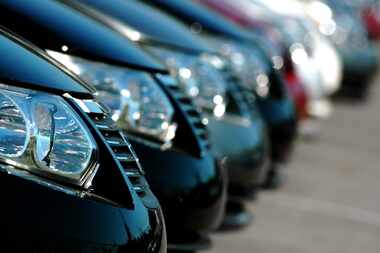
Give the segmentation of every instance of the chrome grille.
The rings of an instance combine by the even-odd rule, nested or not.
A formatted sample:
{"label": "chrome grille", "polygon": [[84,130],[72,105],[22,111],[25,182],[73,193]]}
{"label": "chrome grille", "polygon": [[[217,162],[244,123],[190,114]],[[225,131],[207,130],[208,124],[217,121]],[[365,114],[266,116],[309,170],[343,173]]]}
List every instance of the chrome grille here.
{"label": "chrome grille", "polygon": [[112,151],[114,156],[122,167],[125,174],[130,181],[136,193],[141,197],[145,196],[147,191],[144,177],[144,173],[139,163],[138,159],[134,153],[130,145],[125,138],[121,131],[116,128],[115,124],[105,111],[104,107],[97,103],[91,100],[78,100],[81,102],[76,101],[77,103],[84,111],[89,117],[93,123],[99,131],[107,144]]}
{"label": "chrome grille", "polygon": [[203,148],[210,149],[210,143],[207,130],[207,126],[202,122],[202,114],[198,111],[191,98],[186,95],[178,85],[177,81],[172,77],[168,75],[157,75],[157,77],[168,89],[171,94],[178,102],[180,106],[188,118]]}
{"label": "chrome grille", "polygon": [[242,85],[240,79],[230,68],[226,67],[223,70],[224,75],[230,86],[229,89],[232,94],[233,98],[237,101],[236,102],[239,106],[239,108],[243,114],[252,115],[252,112],[255,116],[256,114],[256,97],[253,91],[249,90]]}

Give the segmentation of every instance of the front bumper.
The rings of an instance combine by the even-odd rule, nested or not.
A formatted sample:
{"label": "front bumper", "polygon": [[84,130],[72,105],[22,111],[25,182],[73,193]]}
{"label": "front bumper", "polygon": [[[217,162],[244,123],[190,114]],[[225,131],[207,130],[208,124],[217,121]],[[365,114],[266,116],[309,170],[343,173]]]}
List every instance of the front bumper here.
{"label": "front bumper", "polygon": [[202,236],[209,232],[216,229],[220,224],[224,215],[226,200],[226,175],[220,168],[216,166],[213,157],[207,154],[200,158],[195,157],[179,151],[169,150],[164,151],[138,142],[131,141],[137,154],[144,154],[144,157],[150,157],[141,161],[146,171],[146,177],[150,185],[152,190],[160,202],[165,218],[168,237],[168,249],[183,249],[190,250],[207,249],[209,246],[209,241]]}
{"label": "front bumper", "polygon": [[212,146],[212,150],[216,159],[221,163],[221,166],[227,169],[229,184],[229,199],[233,198],[254,199],[258,188],[264,181],[269,167],[269,142],[264,122],[259,117],[253,121],[249,120],[236,120],[227,115],[224,119],[220,120],[211,117],[208,124]]}
{"label": "front bumper", "polygon": [[159,209],[147,209],[138,197],[134,197],[134,206],[127,208],[110,204],[104,201],[90,199],[88,196],[78,196],[62,191],[1,171],[0,176],[0,187],[2,194],[2,206],[0,223],[2,228],[2,249],[9,249],[9,252],[29,251],[36,252],[45,252],[49,250],[60,252],[109,252],[113,251],[122,252],[141,252],[162,253],[166,252],[166,240],[162,214]]}
{"label": "front bumper", "polygon": [[375,74],[377,70],[379,65],[377,48],[374,45],[364,48],[353,50],[346,48],[339,48],[339,52],[343,60],[343,69],[344,71],[343,86],[340,94],[351,96],[362,97],[366,95],[368,91],[369,84]]}
{"label": "front bumper", "polygon": [[293,145],[297,135],[297,128],[298,126],[296,112],[293,102],[290,98],[287,97],[283,99],[270,99],[270,98],[258,101],[259,108],[267,124],[269,129],[269,133],[271,141],[271,147],[272,153],[271,157],[274,164],[282,163],[286,163],[289,159],[292,153]]}

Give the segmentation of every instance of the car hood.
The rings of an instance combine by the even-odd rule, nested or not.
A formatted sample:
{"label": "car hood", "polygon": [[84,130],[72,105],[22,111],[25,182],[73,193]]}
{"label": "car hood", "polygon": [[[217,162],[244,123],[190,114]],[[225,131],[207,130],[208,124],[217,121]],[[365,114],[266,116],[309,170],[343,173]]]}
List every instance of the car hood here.
{"label": "car hood", "polygon": [[36,48],[12,34],[0,28],[0,54],[4,57],[0,57],[0,81],[2,84],[18,86],[26,88],[41,90],[59,94],[69,93],[81,97],[90,98],[95,91],[93,87],[84,83],[69,72],[61,68],[57,65],[41,50]]}
{"label": "car hood", "polygon": [[141,0],[151,5],[155,6],[164,11],[178,18],[184,22],[190,25],[194,25],[201,26],[196,30],[200,31],[204,30],[221,36],[226,36],[242,40],[240,39],[248,40],[252,39],[251,33],[245,30],[231,22],[222,16],[212,11],[206,7],[200,4],[189,1],[167,0]]}
{"label": "car hood", "polygon": [[139,36],[135,38],[127,33],[126,35],[137,41],[152,43],[161,43],[170,46],[182,48],[186,50],[198,52],[213,52],[213,50],[200,38],[191,33],[187,27],[172,17],[161,11],[139,1],[133,0],[114,0],[110,1],[98,0],[67,0],[66,2],[70,3],[75,6],[82,6],[82,9],[86,9],[86,7],[106,15],[108,17],[96,15],[98,14],[90,10],[86,11],[91,15],[96,16],[104,22],[122,33],[125,26],[139,32]]}
{"label": "car hood", "polygon": [[61,2],[53,0],[46,0],[42,2],[39,0],[2,0],[0,3],[0,24],[9,29],[42,48],[47,49],[96,60],[124,66],[166,72],[165,67],[157,61],[146,54],[131,42],[102,24],[73,9]]}

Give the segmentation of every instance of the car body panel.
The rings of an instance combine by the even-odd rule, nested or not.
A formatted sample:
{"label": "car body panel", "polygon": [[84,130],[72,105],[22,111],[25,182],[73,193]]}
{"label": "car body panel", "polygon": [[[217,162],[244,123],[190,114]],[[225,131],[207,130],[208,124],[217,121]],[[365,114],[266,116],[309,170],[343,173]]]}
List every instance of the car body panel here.
{"label": "car body panel", "polygon": [[[156,157],[153,159],[147,159],[141,162],[146,169],[148,180],[151,184],[152,189],[160,200],[164,210],[164,214],[167,218],[166,220],[168,235],[169,238],[180,231],[193,231],[208,232],[218,227],[224,214],[219,210],[224,210],[226,185],[225,176],[215,165],[214,159],[210,156],[199,158],[193,157],[181,152],[172,150],[157,154],[156,150],[140,145],[132,141],[135,147],[136,153],[143,152],[149,157]],[[158,162],[160,169],[156,169]]]}
{"label": "car body panel", "polygon": [[69,195],[63,192],[56,191],[23,179],[13,175],[0,172],[1,188],[3,192],[14,189],[11,194],[5,194],[2,200],[4,204],[2,210],[3,218],[0,219],[0,223],[6,233],[5,238],[2,239],[2,246],[28,248],[54,248],[72,250],[87,248],[94,249],[106,248],[111,249],[136,250],[146,248],[146,245],[141,245],[142,242],[150,242],[152,235],[161,238],[163,231],[156,226],[162,226],[157,221],[161,215],[158,210],[148,209],[140,202],[136,202],[134,208],[130,210],[85,198]]}
{"label": "car body panel", "polygon": [[[32,47],[24,43],[11,34],[0,31],[0,48],[4,57],[0,57],[0,79],[3,84],[6,84],[10,82],[26,88],[31,87],[35,89],[46,90],[61,94],[68,92],[87,97],[91,97],[95,90],[95,88],[83,83],[79,79],[72,75],[67,71],[63,71],[56,66],[54,66],[49,58],[36,57],[36,54],[31,51]],[[10,39],[16,42],[17,43],[10,43]]]}
{"label": "car body panel", "polygon": [[[3,13],[0,19],[0,23],[7,28],[8,24],[13,29],[18,30],[21,36],[44,48],[55,51],[112,63],[127,66],[152,69],[164,72],[167,70],[162,65],[153,59],[147,57],[138,50],[134,50],[133,44],[116,33],[113,32],[97,22],[88,18],[76,11],[55,0],[50,0],[46,1],[42,4],[37,0],[26,1],[18,0],[6,0],[0,2],[0,8]],[[28,29],[22,29],[25,24],[28,24]]]}
{"label": "car body panel", "polygon": [[[251,38],[250,33],[243,30],[231,22],[227,22],[224,18],[215,13],[213,13],[207,10],[203,6],[192,1],[163,0],[142,0],[145,2],[163,9],[175,17],[179,15],[181,20],[190,25],[193,25],[193,31],[197,33],[202,33],[202,31],[209,31],[216,34],[227,35],[234,38],[239,39],[243,38],[247,39]],[[203,30],[202,27],[206,28]]]}
{"label": "car body panel", "polygon": [[[161,43],[181,48],[184,50],[203,52],[212,51],[200,38],[191,35],[190,30],[185,26],[173,20],[173,18],[162,12],[147,5],[140,1],[132,0],[128,1],[120,0],[105,1],[99,0],[92,0],[76,1],[70,0],[70,2],[77,3],[82,3],[110,16],[111,17],[122,21],[124,25],[127,25],[139,32],[141,35],[141,39],[136,39],[135,41],[140,42],[149,41],[147,42]],[[149,12],[149,19],[145,17]],[[113,27],[117,29],[117,25]]]}
{"label": "car body panel", "polygon": [[229,179],[229,187],[237,187],[239,186],[248,188],[258,186],[262,184],[265,178],[266,168],[268,168],[268,164],[264,164],[269,155],[269,145],[266,126],[262,120],[258,119],[252,122],[247,122],[247,124],[238,124],[233,121],[225,120],[219,120],[211,117],[208,124],[211,130],[210,133],[210,139],[213,140],[213,151],[215,156],[219,161],[223,162],[228,169]]}

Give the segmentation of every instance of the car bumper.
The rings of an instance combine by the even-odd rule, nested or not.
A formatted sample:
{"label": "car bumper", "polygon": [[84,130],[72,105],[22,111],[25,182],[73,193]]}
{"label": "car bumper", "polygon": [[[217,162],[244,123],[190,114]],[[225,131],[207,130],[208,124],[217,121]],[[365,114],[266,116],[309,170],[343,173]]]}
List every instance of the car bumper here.
{"label": "car bumper", "polygon": [[212,149],[215,157],[227,170],[229,182],[229,198],[254,199],[258,188],[265,179],[269,166],[269,140],[267,134],[265,125],[260,117],[252,121],[243,120],[239,121],[227,117],[221,120],[211,118],[208,125],[210,132],[210,137],[212,145]]}
{"label": "car bumper", "polygon": [[270,131],[272,150],[272,162],[277,163],[283,164],[288,162],[291,157],[297,133],[297,122],[294,120],[287,120],[289,121],[284,121],[278,124],[271,126]]}
{"label": "car bumper", "polygon": [[368,46],[370,47],[355,50],[351,50],[343,48],[339,50],[341,57],[342,55],[344,70],[343,86],[340,93],[355,96],[361,96],[366,95],[370,82],[374,76],[378,68],[379,64],[377,51],[375,46]]}
{"label": "car bumper", "polygon": [[284,163],[288,161],[292,153],[293,147],[294,142],[296,138],[298,125],[297,120],[296,111],[293,103],[288,97],[283,99],[277,99],[279,100],[271,99],[262,100],[258,101],[260,110],[268,126],[271,143],[272,156],[271,157],[273,163]]}
{"label": "car bumper", "polygon": [[164,213],[168,236],[168,248],[173,249],[180,249],[195,250],[208,248],[209,242],[202,236],[209,232],[216,229],[220,224],[224,215],[226,200],[226,175],[219,167],[215,166],[215,161],[211,155],[206,155],[200,158],[195,157],[179,151],[169,150],[164,151],[131,141],[137,154],[143,154],[151,159],[146,159],[141,162],[146,170],[146,177],[150,185],[152,190],[160,202]]}
{"label": "car bumper", "polygon": [[25,250],[39,252],[44,252],[48,249],[61,252],[75,252],[79,251],[100,252],[110,251],[125,252],[144,252],[161,253],[166,252],[166,238],[162,215],[160,209],[148,209],[136,198],[133,207],[124,208],[101,201],[90,199],[86,196],[79,196],[63,191],[1,171],[0,176],[0,191],[7,194],[2,194],[2,219],[0,219],[1,226],[4,233],[2,237],[2,248],[12,248],[12,251]]}

